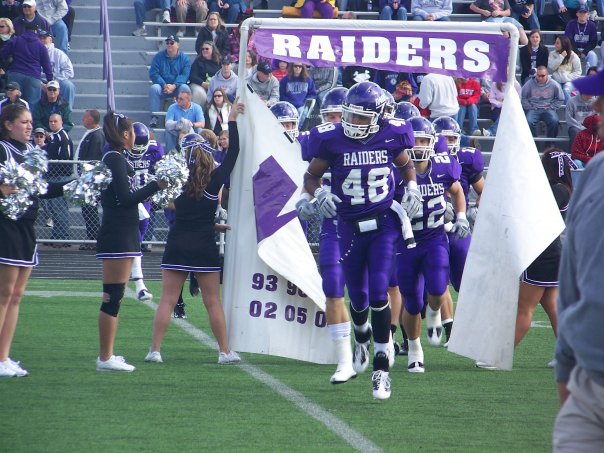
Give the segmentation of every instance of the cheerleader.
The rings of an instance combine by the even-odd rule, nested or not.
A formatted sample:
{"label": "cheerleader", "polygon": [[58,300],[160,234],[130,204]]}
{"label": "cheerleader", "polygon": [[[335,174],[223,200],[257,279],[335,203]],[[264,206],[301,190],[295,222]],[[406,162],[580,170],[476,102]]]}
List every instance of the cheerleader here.
{"label": "cheerleader", "polygon": [[170,316],[189,272],[194,272],[200,288],[204,304],[208,312],[211,327],[220,349],[218,363],[222,364],[237,363],[241,360],[237,353],[229,349],[224,313],[220,300],[220,266],[219,253],[215,238],[215,228],[228,227],[215,225],[215,215],[218,205],[218,194],[234,166],[239,152],[239,140],[236,121],[237,114],[244,112],[244,106],[236,99],[229,115],[230,146],[226,158],[219,167],[215,162],[213,156],[214,151],[202,137],[196,134],[188,134],[181,143],[181,149],[189,163],[190,175],[182,194],[175,199],[175,222],[169,233],[162,261],[162,293],[154,319],[152,345],[144,361],[151,362],[162,362],[160,351],[161,342],[170,321]]}
{"label": "cheerleader", "polygon": [[100,352],[96,362],[96,371],[134,371],[135,367],[127,363],[123,357],[113,355],[114,342],[117,329],[120,306],[130,274],[134,258],[141,255],[139,229],[139,221],[138,204],[146,200],[159,190],[168,186],[164,181],[152,181],[136,191],[135,170],[126,158],[126,154],[134,148],[135,134],[132,121],[123,115],[108,111],[104,118],[103,131],[109,148],[103,156],[102,160],[111,171],[112,179],[108,187],[101,192],[101,203],[103,214],[97,242],[97,258],[102,260],[103,297],[98,320],[99,328]]}
{"label": "cheerleader", "polygon": [[[28,372],[20,366],[19,362],[11,360],[9,354],[18,319],[20,302],[33,267],[38,263],[34,225],[39,207],[37,197],[26,212],[17,220],[11,220],[0,211],[0,377],[20,377],[27,376]],[[32,146],[29,142],[32,131],[32,119],[30,111],[22,105],[14,104],[3,108],[0,114],[0,165],[9,162],[23,163],[25,152],[30,150]],[[49,183],[47,193],[40,198],[53,198],[63,195],[63,183]],[[0,199],[15,192],[14,186],[0,183]]]}

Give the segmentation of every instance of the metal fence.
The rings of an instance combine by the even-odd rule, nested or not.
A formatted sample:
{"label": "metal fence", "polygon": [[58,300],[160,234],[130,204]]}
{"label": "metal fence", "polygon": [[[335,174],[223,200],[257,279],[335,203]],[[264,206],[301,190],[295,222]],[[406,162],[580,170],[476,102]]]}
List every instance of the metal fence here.
{"label": "metal fence", "polygon": [[[39,243],[47,244],[59,247],[65,244],[95,244],[102,214],[100,203],[96,206],[82,206],[71,204],[64,197],[46,200],[40,200],[40,208],[35,226],[36,236]],[[163,245],[166,241],[169,227],[167,219],[163,209],[153,205],[149,226],[144,237],[143,243],[151,245]],[[82,167],[87,161],[57,161],[51,160],[46,179],[54,182],[71,180],[82,172]],[[318,250],[320,223],[321,219],[317,218],[307,224],[307,237],[313,251]],[[237,234],[234,230],[228,234]]]}

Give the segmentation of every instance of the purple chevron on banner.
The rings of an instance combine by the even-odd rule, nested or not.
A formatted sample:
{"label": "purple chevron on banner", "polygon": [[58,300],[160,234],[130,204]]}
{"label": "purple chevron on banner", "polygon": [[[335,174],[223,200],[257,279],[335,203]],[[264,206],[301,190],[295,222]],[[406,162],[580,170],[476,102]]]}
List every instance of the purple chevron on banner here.
{"label": "purple chevron on banner", "polygon": [[257,237],[258,243],[273,234],[297,216],[297,214],[295,210],[279,216],[285,206],[297,189],[297,185],[292,180],[287,173],[271,155],[264,161],[260,165],[258,170],[253,177],[253,191],[255,210]]}

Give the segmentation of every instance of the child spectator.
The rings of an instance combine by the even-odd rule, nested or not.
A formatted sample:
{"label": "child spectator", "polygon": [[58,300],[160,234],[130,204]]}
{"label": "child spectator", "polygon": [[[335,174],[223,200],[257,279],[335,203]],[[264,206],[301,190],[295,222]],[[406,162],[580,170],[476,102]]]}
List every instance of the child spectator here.
{"label": "child spectator", "polygon": [[463,132],[463,126],[466,115],[468,118],[468,130],[472,133],[466,135],[480,135],[481,133],[478,127],[477,118],[478,120],[478,103],[480,99],[481,91],[480,83],[475,78],[456,78],[456,85],[458,94],[457,98],[459,105],[459,109],[457,117],[457,121]]}

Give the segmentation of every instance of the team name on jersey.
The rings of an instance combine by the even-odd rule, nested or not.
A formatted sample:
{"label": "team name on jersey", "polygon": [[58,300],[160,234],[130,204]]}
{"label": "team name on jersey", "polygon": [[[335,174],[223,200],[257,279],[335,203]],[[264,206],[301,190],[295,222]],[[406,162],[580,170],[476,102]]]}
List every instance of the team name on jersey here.
{"label": "team name on jersey", "polygon": [[434,196],[443,195],[445,192],[444,184],[440,183],[434,184],[418,184],[418,188],[422,196],[430,197]]}
{"label": "team name on jersey", "polygon": [[133,160],[132,159],[131,164],[135,170],[147,169],[151,166],[151,162],[147,160],[140,159],[138,160]]}
{"label": "team name on jersey", "polygon": [[381,164],[389,164],[388,151],[386,150],[368,150],[366,151],[362,151],[348,152],[343,154],[343,166],[349,167],[350,166],[368,165]]}

